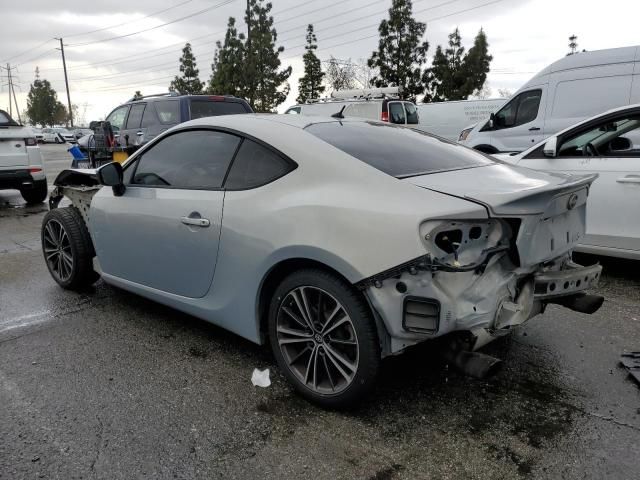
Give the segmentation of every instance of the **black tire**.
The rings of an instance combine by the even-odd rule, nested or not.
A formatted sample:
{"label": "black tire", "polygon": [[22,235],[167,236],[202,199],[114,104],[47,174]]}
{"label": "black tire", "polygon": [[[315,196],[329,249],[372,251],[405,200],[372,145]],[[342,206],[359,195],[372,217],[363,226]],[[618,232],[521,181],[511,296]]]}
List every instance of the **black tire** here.
{"label": "black tire", "polygon": [[[72,206],[50,210],[44,217],[41,232],[41,238],[44,258],[50,273],[56,282],[63,288],[73,290],[82,290],[92,285],[98,280],[99,276],[92,268],[92,260],[95,255],[94,248],[89,233],[82,217],[78,210]],[[58,245],[54,245],[57,238],[62,238]],[[62,266],[63,254],[67,260]],[[57,270],[63,271],[60,274]],[[57,253],[53,252],[57,249]]]}
{"label": "black tire", "polygon": [[[300,394],[312,402],[326,408],[345,408],[352,407],[362,400],[374,386],[378,374],[381,358],[379,342],[375,323],[368,305],[362,295],[349,284],[335,275],[320,269],[305,269],[296,272],[285,278],[277,288],[271,301],[268,320],[269,336],[272,349],[281,371]],[[350,383],[334,369],[334,375],[345,384],[338,393],[322,392],[319,387],[314,390],[316,373],[321,373],[316,365],[324,363],[325,379],[332,377],[330,370],[332,360],[326,345],[336,347],[330,341],[340,341],[336,339],[327,340],[325,345],[325,338],[333,334],[325,333],[315,344],[318,351],[313,381],[312,385],[300,378],[290,354],[281,348],[277,330],[279,315],[283,315],[283,307],[294,292],[298,291],[302,287],[318,294],[328,294],[336,302],[333,306],[325,305],[325,311],[334,307],[341,306],[352,323],[346,325],[354,335],[356,345],[351,347],[357,351],[354,371]],[[317,319],[317,326],[322,321],[321,309],[322,301],[319,299],[317,308],[309,301],[311,316]],[[313,337],[299,348],[309,349],[313,339],[318,337],[318,333],[322,333],[318,326],[314,335],[312,328],[308,329]],[[307,371],[312,362],[303,358],[299,363],[307,362]],[[334,389],[334,379],[329,385]],[[313,358],[313,353],[309,351],[309,358]]]}
{"label": "black tire", "polygon": [[55,136],[57,137],[54,137],[54,143],[58,144],[61,143],[59,137]]}
{"label": "black tire", "polygon": [[42,181],[35,181],[33,187],[29,188],[24,188],[20,190],[22,196],[25,201],[29,204],[33,204],[42,203],[47,197],[48,192],[48,188],[46,180]]}

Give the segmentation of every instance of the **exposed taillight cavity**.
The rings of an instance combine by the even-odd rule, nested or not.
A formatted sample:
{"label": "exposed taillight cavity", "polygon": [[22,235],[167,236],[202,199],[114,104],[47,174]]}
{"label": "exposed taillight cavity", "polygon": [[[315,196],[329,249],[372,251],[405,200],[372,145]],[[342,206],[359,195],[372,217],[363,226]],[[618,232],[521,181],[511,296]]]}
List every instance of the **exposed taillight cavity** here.
{"label": "exposed taillight cavity", "polygon": [[384,111],[384,109],[381,114],[381,121],[384,122],[388,122],[389,120],[389,116],[388,111]]}
{"label": "exposed taillight cavity", "polygon": [[24,139],[26,147],[27,146],[36,146],[37,144],[37,142],[35,138],[26,138]]}
{"label": "exposed taillight cavity", "polygon": [[36,167],[33,167],[29,168],[29,170],[30,173],[35,173],[42,172],[42,168]]}

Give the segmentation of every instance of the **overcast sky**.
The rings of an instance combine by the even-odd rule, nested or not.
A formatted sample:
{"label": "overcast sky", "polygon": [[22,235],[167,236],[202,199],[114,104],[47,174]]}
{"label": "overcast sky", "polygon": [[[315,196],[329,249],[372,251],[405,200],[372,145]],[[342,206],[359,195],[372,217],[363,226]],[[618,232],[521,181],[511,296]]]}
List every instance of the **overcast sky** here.
{"label": "overcast sky", "polygon": [[[185,42],[192,42],[202,81],[209,79],[216,40],[223,38],[228,17],[235,16],[242,30],[246,29],[242,19],[245,0],[136,0],[132,2],[61,0],[54,2],[42,0],[0,0],[0,66],[9,62],[16,67],[17,93],[20,110],[26,109],[26,96],[38,65],[41,77],[48,79],[57,91],[59,99],[66,104],[62,64],[55,37],[64,37],[72,102],[79,105],[81,116],[87,121],[104,117],[114,107],[130,98],[136,89],[148,94],[167,91],[169,83],[178,70],[178,59]],[[607,2],[590,0],[413,0],[414,17],[427,24],[426,37],[430,44],[429,59],[438,44],[446,43],[448,33],[458,26],[467,49],[480,27],[485,29],[493,58],[488,84],[496,97],[499,87],[515,91],[536,72],[568,53],[568,35],[577,34],[580,49],[594,50],[639,44],[638,27],[640,0],[611,0]],[[295,103],[298,79],[303,74],[302,57],[306,25],[313,22],[317,33],[320,58],[366,59],[377,46],[377,25],[386,15],[392,0],[272,0],[278,44],[284,46],[283,65],[292,65],[291,94],[280,110]],[[0,108],[8,110],[6,71],[0,70],[5,78],[1,81]]]}

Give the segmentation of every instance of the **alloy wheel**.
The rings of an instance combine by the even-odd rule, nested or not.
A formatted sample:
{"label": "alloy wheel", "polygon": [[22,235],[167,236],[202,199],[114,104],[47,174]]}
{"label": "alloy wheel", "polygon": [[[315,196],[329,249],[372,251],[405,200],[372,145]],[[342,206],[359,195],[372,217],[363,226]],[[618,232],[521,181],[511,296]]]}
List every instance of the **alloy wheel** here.
{"label": "alloy wheel", "polygon": [[60,222],[52,218],[46,223],[43,234],[44,250],[46,260],[52,273],[56,276],[59,281],[64,282],[68,280],[72,276],[74,261],[69,236]]}
{"label": "alloy wheel", "polygon": [[359,345],[354,325],[345,308],[336,298],[323,289],[310,286],[301,286],[290,291],[281,302],[277,314],[276,330],[279,348],[289,369],[300,382],[315,393],[330,395],[342,392],[351,384],[358,370],[359,354]]}

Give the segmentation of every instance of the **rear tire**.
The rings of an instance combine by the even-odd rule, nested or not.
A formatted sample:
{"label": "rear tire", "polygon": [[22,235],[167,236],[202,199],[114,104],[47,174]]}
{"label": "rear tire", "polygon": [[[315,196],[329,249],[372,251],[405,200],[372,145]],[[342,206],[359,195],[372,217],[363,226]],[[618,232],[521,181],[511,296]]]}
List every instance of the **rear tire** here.
{"label": "rear tire", "polygon": [[376,327],[370,309],[360,293],[339,277],[321,269],[305,269],[294,273],[285,278],[275,291],[269,310],[269,336],[272,349],[280,369],[300,394],[312,402],[326,408],[346,408],[356,405],[373,387],[377,377],[381,358],[379,342]]}
{"label": "rear tire", "polygon": [[66,207],[49,211],[45,216],[42,223],[41,236],[44,258],[50,273],[56,282],[63,288],[73,290],[80,290],[91,286],[98,280],[99,276],[93,269],[92,262],[95,252],[89,233],[82,217],[75,207]]}
{"label": "rear tire", "polygon": [[33,187],[29,188],[24,188],[20,190],[20,192],[24,200],[29,204],[33,204],[42,203],[46,199],[48,192],[48,188],[46,180],[42,181],[35,181]]}

